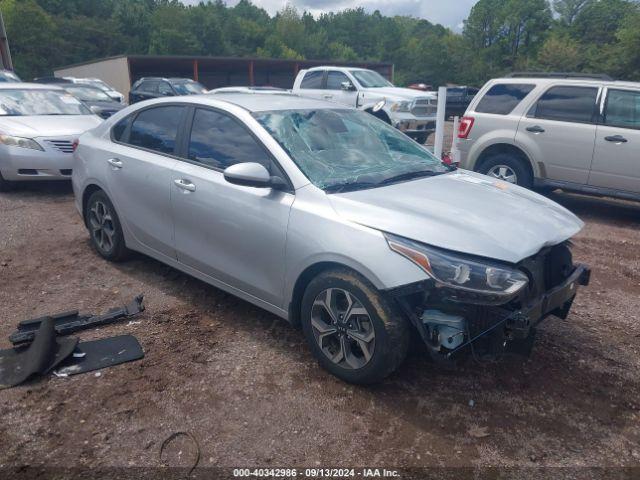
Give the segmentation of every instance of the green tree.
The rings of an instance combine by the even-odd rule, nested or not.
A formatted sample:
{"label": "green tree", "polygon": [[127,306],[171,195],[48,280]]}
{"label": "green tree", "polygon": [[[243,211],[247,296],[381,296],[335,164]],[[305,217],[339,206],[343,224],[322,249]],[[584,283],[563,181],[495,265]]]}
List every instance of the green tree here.
{"label": "green tree", "polygon": [[579,71],[581,64],[581,57],[579,43],[567,36],[551,35],[545,41],[538,53],[537,60],[540,69],[546,71],[569,71],[567,72]]}
{"label": "green tree", "polygon": [[163,4],[154,11],[150,20],[151,31],[148,52],[151,54],[168,54],[187,55],[197,53],[201,51],[201,45],[191,29],[190,19],[187,8],[182,4],[176,0],[172,0]]}
{"label": "green tree", "polygon": [[60,46],[55,23],[49,15],[33,0],[1,0],[0,6],[4,19],[15,69],[22,78],[30,79],[35,76],[47,74],[52,61],[56,62],[59,58]]}

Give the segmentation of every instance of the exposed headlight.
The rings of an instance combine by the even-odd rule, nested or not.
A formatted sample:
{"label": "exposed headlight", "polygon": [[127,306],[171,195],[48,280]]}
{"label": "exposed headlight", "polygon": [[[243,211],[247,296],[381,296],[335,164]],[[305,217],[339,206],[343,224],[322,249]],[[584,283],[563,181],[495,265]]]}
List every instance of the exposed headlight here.
{"label": "exposed headlight", "polygon": [[33,139],[13,136],[8,135],[0,134],[0,144],[16,147],[26,148],[43,151],[45,150]]}
{"label": "exposed headlight", "polygon": [[410,101],[399,101],[401,102],[396,102],[391,105],[390,110],[393,111],[404,112],[408,112],[410,111],[411,103]]}
{"label": "exposed headlight", "polygon": [[448,287],[466,290],[481,293],[511,297],[527,285],[528,279],[524,273],[511,267],[487,260],[473,259],[461,254],[452,253],[389,234],[385,234],[389,247],[394,251],[410,260],[422,269],[437,282]]}

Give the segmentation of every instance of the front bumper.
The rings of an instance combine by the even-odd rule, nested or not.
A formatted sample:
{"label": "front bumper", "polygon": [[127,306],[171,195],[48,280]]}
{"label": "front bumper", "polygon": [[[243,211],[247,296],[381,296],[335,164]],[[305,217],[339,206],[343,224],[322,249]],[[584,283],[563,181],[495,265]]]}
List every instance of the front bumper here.
{"label": "front bumper", "polygon": [[529,319],[530,323],[534,325],[550,315],[555,315],[564,320],[568,315],[570,308],[579,286],[586,286],[589,284],[591,272],[588,266],[582,264],[578,264],[570,276],[565,281],[553,288],[547,291],[539,297],[525,306],[521,311],[517,312]]}
{"label": "front bumper", "polygon": [[[12,181],[55,180],[70,180],[74,161],[72,153],[66,153],[40,139],[35,140],[43,147],[44,151],[25,148],[0,145],[0,172],[5,180]],[[68,142],[73,139],[63,139]]]}
{"label": "front bumper", "polygon": [[423,133],[431,131],[435,129],[436,120],[436,116],[417,117],[409,113],[401,113],[397,112],[391,116],[392,125],[404,133],[408,134],[415,133]]}
{"label": "front bumper", "polygon": [[[447,288],[439,288],[432,279],[394,289],[389,292],[419,332],[435,361],[447,360],[459,351],[472,344],[476,345],[475,349],[483,348],[492,355],[499,354],[511,343],[516,344],[526,339],[532,339],[536,325],[549,316],[554,315],[562,319],[567,318],[579,286],[589,285],[590,271],[588,266],[581,264],[574,264],[570,274],[558,284],[532,298],[515,298],[498,305],[493,298],[484,298]],[[427,316],[428,310],[432,315],[435,310],[445,317],[449,317],[449,321],[433,326],[437,322]],[[460,322],[452,328],[451,320],[464,319],[464,328]]]}

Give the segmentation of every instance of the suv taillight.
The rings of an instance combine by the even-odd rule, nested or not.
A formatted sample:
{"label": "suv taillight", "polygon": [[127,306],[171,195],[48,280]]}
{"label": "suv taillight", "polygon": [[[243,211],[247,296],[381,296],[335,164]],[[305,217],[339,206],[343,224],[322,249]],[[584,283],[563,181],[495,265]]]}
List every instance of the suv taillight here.
{"label": "suv taillight", "polygon": [[457,137],[461,139],[466,139],[468,136],[474,124],[474,117],[464,117],[460,120]]}

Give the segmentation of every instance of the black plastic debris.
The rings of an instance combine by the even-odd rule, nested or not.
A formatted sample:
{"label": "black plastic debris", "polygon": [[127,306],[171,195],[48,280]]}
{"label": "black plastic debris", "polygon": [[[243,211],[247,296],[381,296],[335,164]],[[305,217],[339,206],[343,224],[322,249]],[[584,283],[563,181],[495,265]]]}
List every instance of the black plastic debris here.
{"label": "black plastic debris", "polygon": [[140,359],[144,357],[144,353],[138,341],[134,336],[128,335],[123,335],[114,337],[79,343],[71,356],[67,357],[60,365],[58,369],[54,372],[57,376],[68,376],[97,370]]}
{"label": "black plastic debris", "polygon": [[21,384],[37,374],[43,375],[48,373],[73,353],[78,343],[78,338],[57,338],[54,326],[54,320],[50,318],[45,318],[38,323],[38,328],[32,332],[33,340],[29,345],[0,351],[0,389],[8,388]]}
{"label": "black plastic debris", "polygon": [[134,316],[144,311],[143,295],[139,295],[130,303],[122,307],[115,308],[102,315],[80,315],[77,310],[60,313],[53,315],[26,320],[19,323],[17,331],[10,335],[9,340],[15,345],[24,344],[33,341],[35,333],[40,327],[41,323],[46,319],[52,319],[56,335],[67,335],[78,331],[112,323]]}

